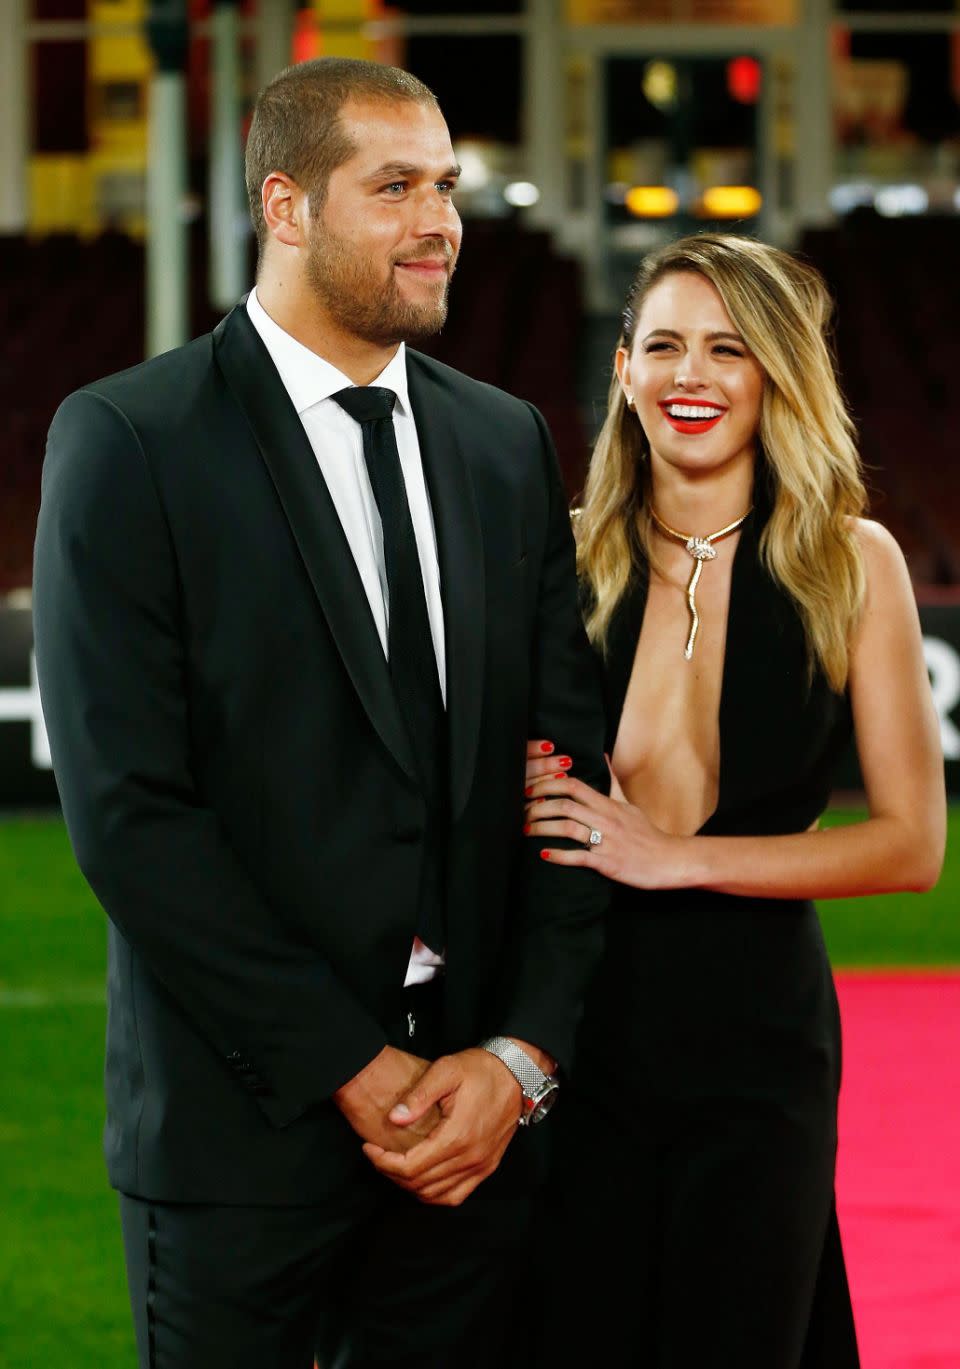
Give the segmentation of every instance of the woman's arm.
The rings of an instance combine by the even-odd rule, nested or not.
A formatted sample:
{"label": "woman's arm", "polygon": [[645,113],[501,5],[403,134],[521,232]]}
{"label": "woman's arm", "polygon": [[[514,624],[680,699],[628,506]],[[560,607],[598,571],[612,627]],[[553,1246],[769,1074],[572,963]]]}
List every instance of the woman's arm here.
{"label": "woman's arm", "polygon": [[592,827],[603,834],[601,845],[575,851],[544,850],[543,857],[557,863],[587,865],[620,882],[646,888],[703,887],[746,896],[817,898],[931,888],[942,866],[946,823],[942,748],[923,657],[919,618],[904,558],[893,538],[879,524],[858,520],[856,529],[865,563],[867,591],[863,617],[851,649],[850,691],[857,744],[869,812],[866,821],[841,828],[775,837],[672,837],[656,830],[637,807],[601,797],[573,778],[534,780],[527,804],[530,837],[573,836],[572,823],[581,842]]}

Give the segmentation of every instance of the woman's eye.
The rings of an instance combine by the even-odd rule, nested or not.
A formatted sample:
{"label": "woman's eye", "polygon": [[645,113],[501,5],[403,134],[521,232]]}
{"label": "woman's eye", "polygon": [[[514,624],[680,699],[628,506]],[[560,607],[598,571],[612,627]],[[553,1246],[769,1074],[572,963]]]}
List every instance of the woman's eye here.
{"label": "woman's eye", "polygon": [[648,344],[645,350],[648,353],[667,350],[671,348],[671,344],[661,341]]}
{"label": "woman's eye", "polygon": [[739,358],[743,358],[744,353],[734,347],[721,345],[716,348],[716,352],[721,352],[727,355]]}

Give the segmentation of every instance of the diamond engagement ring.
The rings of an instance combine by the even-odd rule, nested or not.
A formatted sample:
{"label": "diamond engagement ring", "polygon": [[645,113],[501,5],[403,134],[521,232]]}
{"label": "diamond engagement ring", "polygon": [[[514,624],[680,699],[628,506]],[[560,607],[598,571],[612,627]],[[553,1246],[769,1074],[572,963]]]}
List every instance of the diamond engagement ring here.
{"label": "diamond engagement ring", "polygon": [[589,844],[594,847],[596,847],[600,845],[603,839],[602,833],[597,829],[591,829],[589,835]]}

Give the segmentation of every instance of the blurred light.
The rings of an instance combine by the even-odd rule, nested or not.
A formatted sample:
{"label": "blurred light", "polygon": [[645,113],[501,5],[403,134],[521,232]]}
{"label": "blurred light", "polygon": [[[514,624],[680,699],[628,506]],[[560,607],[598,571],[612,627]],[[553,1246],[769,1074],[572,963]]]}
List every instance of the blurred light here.
{"label": "blurred light", "polygon": [[960,187],[954,193],[954,208],[960,213]]}
{"label": "blurred light", "polygon": [[537,187],[533,183],[525,181],[516,181],[506,185],[503,192],[504,198],[512,207],[529,207],[539,202],[540,198],[540,193]]}
{"label": "blurred light", "polygon": [[756,104],[759,98],[762,84],[762,69],[758,60],[752,57],[740,56],[729,61],[726,70],[726,80],[728,93],[736,101],[743,104]]}
{"label": "blurred light", "polygon": [[645,252],[670,241],[672,230],[668,220],[633,220],[611,226],[609,236],[610,245],[617,251],[636,252]]}
{"label": "blurred light", "polygon": [[704,191],[697,211],[704,217],[717,218],[737,218],[752,217],[760,211],[763,201],[762,195],[754,186],[713,186]]}
{"label": "blurred light", "polygon": [[875,197],[875,207],[880,214],[889,217],[921,214],[925,213],[929,205],[929,198],[927,193],[921,186],[913,184],[889,185],[877,190]]}
{"label": "blurred light", "polygon": [[651,61],[645,67],[642,82],[642,91],[651,104],[660,109],[669,108],[677,102],[677,72],[673,64],[663,61]]}
{"label": "blurred light", "polygon": [[828,196],[830,205],[834,212],[843,215],[858,207],[873,206],[875,191],[873,184],[865,181],[839,183],[831,188]]}
{"label": "blurred light", "polygon": [[624,203],[628,211],[636,217],[656,218],[667,217],[676,213],[679,206],[679,197],[673,189],[665,186],[633,186],[625,194]]}
{"label": "blurred light", "polygon": [[481,189],[487,185],[490,179],[490,168],[482,152],[474,146],[458,145],[457,156],[461,171],[457,187],[462,191],[469,192]]}
{"label": "blurred light", "polygon": [[291,52],[293,64],[297,64],[318,57],[320,50],[319,32],[312,9],[301,8],[296,11]]}

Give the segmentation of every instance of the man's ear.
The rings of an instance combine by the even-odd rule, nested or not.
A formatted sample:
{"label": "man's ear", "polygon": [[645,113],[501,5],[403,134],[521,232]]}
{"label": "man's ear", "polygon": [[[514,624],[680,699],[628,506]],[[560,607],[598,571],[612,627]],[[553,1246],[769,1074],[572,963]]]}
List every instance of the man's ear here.
{"label": "man's ear", "polygon": [[308,215],[307,195],[292,178],[281,172],[271,172],[264,181],[261,192],[262,209],[268,232],[275,240],[286,246],[299,247],[305,243],[305,221]]}

